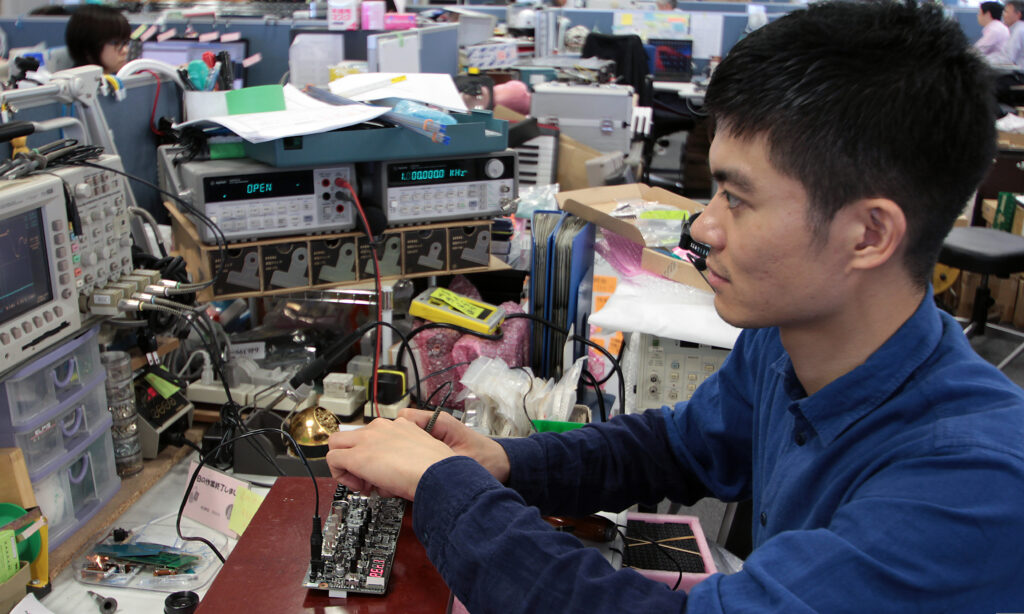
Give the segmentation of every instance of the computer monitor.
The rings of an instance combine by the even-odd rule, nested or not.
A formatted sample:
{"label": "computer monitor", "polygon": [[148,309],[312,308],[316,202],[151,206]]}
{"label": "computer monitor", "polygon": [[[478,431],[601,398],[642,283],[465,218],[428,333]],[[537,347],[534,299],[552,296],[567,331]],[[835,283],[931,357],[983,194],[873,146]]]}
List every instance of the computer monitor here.
{"label": "computer monitor", "polygon": [[666,81],[689,82],[692,77],[693,39],[648,39],[645,47],[648,52],[649,58],[650,71],[656,81]]}
{"label": "computer monitor", "polygon": [[216,54],[221,51],[226,51],[231,59],[234,79],[232,89],[240,89],[245,86],[245,69],[242,63],[244,59],[248,57],[248,40],[244,39],[228,42],[213,41],[209,42],[202,42],[192,39],[169,39],[162,41],[151,40],[143,42],[140,57],[162,61],[175,66],[186,64],[193,60],[202,60],[203,52],[210,51]]}

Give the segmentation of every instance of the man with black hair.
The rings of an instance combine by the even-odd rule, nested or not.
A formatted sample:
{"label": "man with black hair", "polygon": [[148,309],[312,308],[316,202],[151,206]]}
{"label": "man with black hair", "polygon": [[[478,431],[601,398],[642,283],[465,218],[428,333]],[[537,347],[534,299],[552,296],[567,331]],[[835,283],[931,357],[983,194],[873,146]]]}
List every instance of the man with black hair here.
{"label": "man with black hair", "polygon": [[[426,433],[430,413],[405,410],[398,419],[331,436],[327,462],[341,483],[414,499],[413,527],[447,584],[473,614],[647,612],[1018,612],[1024,603],[1024,547],[1024,392],[973,352],[957,322],[934,306],[930,278],[941,243],[984,175],[996,151],[990,69],[936,4],[825,2],[791,12],[739,41],[717,68],[705,96],[716,125],[709,163],[720,188],[692,228],[694,238],[710,245],[707,273],[717,310],[726,321],[745,328],[726,362],[683,403],[561,433],[495,441],[471,431],[446,414]],[[669,499],[690,504],[707,495],[728,501],[752,499],[754,550],[736,575],[713,575],[683,595],[627,569],[614,571],[597,552],[546,526],[539,513],[576,515]]]}
{"label": "man with black hair", "polygon": [[1024,71],[1024,23],[1021,19],[1024,14],[1024,0],[1008,0],[1003,10],[1002,21],[1008,27],[1010,35],[1006,48],[1009,61],[1013,64],[1017,72]]}
{"label": "man with black hair", "polygon": [[1007,47],[1010,37],[1008,27],[1000,21],[1003,13],[1003,5],[998,2],[988,1],[980,3],[976,21],[983,27],[981,38],[975,44],[976,49],[993,65],[1008,65],[1010,61],[1007,51]]}

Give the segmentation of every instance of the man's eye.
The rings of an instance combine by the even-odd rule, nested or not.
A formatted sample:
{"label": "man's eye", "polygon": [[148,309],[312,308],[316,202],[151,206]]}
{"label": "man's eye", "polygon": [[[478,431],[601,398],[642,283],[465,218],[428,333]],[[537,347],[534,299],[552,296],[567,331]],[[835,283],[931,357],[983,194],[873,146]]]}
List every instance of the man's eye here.
{"label": "man's eye", "polygon": [[742,200],[728,192],[722,191],[727,201],[727,208],[734,209],[744,203]]}

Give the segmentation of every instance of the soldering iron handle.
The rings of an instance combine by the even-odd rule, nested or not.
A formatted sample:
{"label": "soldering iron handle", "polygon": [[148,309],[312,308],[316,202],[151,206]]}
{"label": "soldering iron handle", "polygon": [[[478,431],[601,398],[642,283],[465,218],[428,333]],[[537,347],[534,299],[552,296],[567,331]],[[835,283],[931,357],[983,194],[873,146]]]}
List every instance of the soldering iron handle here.
{"label": "soldering iron handle", "polygon": [[30,135],[35,132],[35,125],[29,121],[15,121],[0,124],[0,142],[8,142],[13,139]]}

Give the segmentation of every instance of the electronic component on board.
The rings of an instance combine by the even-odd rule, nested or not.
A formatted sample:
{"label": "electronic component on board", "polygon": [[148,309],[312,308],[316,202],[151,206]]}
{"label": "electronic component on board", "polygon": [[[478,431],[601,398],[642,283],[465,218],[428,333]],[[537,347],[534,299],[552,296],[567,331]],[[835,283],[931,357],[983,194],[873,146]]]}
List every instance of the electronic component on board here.
{"label": "electronic component on board", "polygon": [[365,495],[350,490],[342,485],[338,485],[323,529],[322,564],[316,571],[311,566],[302,584],[308,588],[328,590],[331,597],[345,597],[348,592],[384,595],[387,589],[405,509],[405,501],[400,498],[381,497],[377,494]]}

